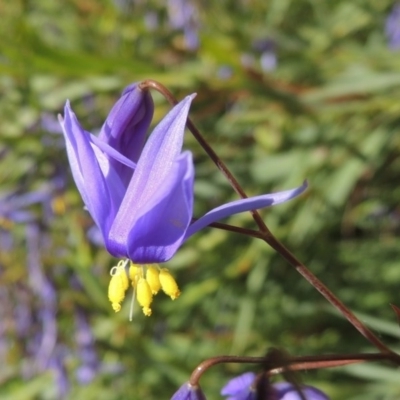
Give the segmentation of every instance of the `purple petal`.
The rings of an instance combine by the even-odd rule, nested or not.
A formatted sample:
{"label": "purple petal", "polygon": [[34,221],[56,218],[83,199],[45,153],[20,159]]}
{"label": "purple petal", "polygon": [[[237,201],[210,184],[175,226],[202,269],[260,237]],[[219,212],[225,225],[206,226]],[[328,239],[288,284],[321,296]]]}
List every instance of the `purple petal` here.
{"label": "purple petal", "polygon": [[[296,389],[291,383],[287,382],[280,382],[273,385],[273,386],[277,393],[279,400],[302,400]],[[310,386],[305,386],[305,385],[301,387],[304,395],[307,400],[329,400],[329,398],[321,391],[314,387]]]}
{"label": "purple petal", "polygon": [[[137,206],[135,212],[136,218],[130,222],[134,225],[129,225],[122,218],[122,225],[118,226],[116,222],[111,227],[110,238],[114,231],[119,233],[124,246],[123,250],[128,257],[138,263],[165,262],[173,256],[181,244],[192,217],[193,201],[193,192],[194,170],[191,152],[185,152],[179,158],[174,168],[158,188],[154,196],[145,203]],[[119,213],[132,213],[131,202],[124,200]]]}
{"label": "purple petal", "polygon": [[167,179],[163,182],[163,186],[159,188],[159,192],[146,206],[147,210],[136,222],[135,227],[129,235],[128,242],[128,254],[131,259],[141,263],[160,262],[164,262],[170,259],[175,254],[182,242],[186,231],[192,219],[193,207],[193,193],[194,171],[191,152],[184,152],[176,164],[176,168]]}
{"label": "purple petal", "polygon": [[133,178],[128,191],[136,191],[135,197],[145,202],[153,196],[157,190],[157,188],[166,178],[173,167],[175,161],[181,153],[184,131],[190,105],[194,95],[187,97],[170,111],[158,125],[150,136],[142,153]]}
{"label": "purple petal", "polygon": [[385,28],[385,32],[388,39],[388,45],[392,50],[396,50],[400,49],[400,4],[395,4],[392,10],[388,16],[386,20]]}
{"label": "purple petal", "polygon": [[172,397],[171,400],[206,400],[206,399],[200,387],[194,386],[193,386],[189,383],[184,383]]}
{"label": "purple petal", "polygon": [[299,195],[305,191],[308,186],[306,180],[301,187],[271,194],[257,196],[235,201],[225,204],[210,211],[189,226],[185,236],[185,240],[201,229],[214,222],[232,215],[234,214],[252,210],[255,210],[266,207],[279,204],[287,201]]}
{"label": "purple petal", "polygon": [[136,164],[132,161],[106,143],[95,136],[89,134],[90,136],[90,141],[104,153],[107,155],[109,160],[111,160],[109,159],[115,160],[124,165],[128,167],[133,171],[135,170],[136,166]]}
{"label": "purple petal", "polygon": [[183,138],[186,121],[191,101],[194,96],[188,96],[171,110],[155,129],[147,141],[121,205],[106,241],[107,248],[111,254],[121,256],[129,256],[134,262],[162,262],[172,257],[182,241],[192,213],[193,181],[194,174],[192,161],[189,153],[180,154],[183,142]]}
{"label": "purple petal", "polygon": [[253,383],[256,377],[256,374],[252,372],[247,372],[230,380],[226,385],[222,388],[221,393],[222,396],[234,396],[244,390],[248,390]]}
{"label": "purple petal", "polygon": [[[106,158],[101,151],[92,142],[90,138],[91,134],[83,130],[71,108],[68,101],[65,106],[64,120],[60,118],[60,123],[63,129],[69,161],[74,179],[85,204],[96,223],[101,229],[104,236],[110,226],[120,201],[118,194],[121,198],[123,190],[122,185],[110,166]],[[113,196],[111,195],[109,185],[107,180],[111,181],[114,191]]]}
{"label": "purple petal", "polygon": [[[137,163],[144,144],[146,133],[150,125],[153,116],[154,108],[153,102],[149,91],[139,89],[136,83],[127,87],[123,92],[120,98],[113,107],[108,116],[103,126],[99,135],[99,139],[105,142],[121,154],[135,163]],[[113,160],[110,160],[123,182],[127,185],[132,175],[133,171]]]}

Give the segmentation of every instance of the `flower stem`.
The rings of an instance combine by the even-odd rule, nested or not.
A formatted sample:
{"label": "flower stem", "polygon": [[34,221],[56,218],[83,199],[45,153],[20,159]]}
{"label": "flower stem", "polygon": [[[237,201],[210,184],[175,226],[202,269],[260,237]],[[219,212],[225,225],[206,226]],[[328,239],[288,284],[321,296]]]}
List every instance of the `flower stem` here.
{"label": "flower stem", "polygon": [[357,353],[355,354],[348,354],[309,356],[305,356],[277,358],[273,357],[269,354],[263,357],[220,356],[214,357],[206,360],[199,364],[192,373],[189,382],[192,386],[197,386],[202,375],[208,369],[216,365],[224,363],[257,364],[262,364],[265,371],[270,375],[274,375],[289,371],[314,369],[319,368],[328,368],[341,366],[364,362],[386,360],[393,361],[392,354],[372,353]]}
{"label": "flower stem", "polygon": [[[241,234],[252,237],[260,239],[264,239],[264,237],[263,232],[262,232],[255,230],[245,228],[231,225],[227,224],[214,222],[208,225],[209,227],[213,227],[219,229]],[[198,219],[192,217],[192,222],[194,222]]]}
{"label": "flower stem", "polygon": [[[333,293],[272,234],[256,210],[252,210],[251,213],[253,218],[259,229],[259,234],[255,234],[256,231],[248,230],[249,236],[256,237],[263,240],[281,255],[293,267],[334,307],[373,345],[383,353],[391,355],[392,359],[395,359],[397,364],[400,365],[400,356],[391,350],[368,328],[353,314],[347,306],[338,299]],[[236,179],[223,162],[214,151],[190,119],[188,118],[187,123],[187,127],[212,160],[227,179],[230,184],[237,194],[242,198],[248,197]],[[176,105],[178,102],[167,88],[158,82],[150,79],[141,82],[138,86],[141,90],[146,90],[153,89],[161,93],[172,105]],[[243,233],[243,228],[234,228],[228,225],[214,223],[212,226],[227,230],[235,231],[239,233]]]}
{"label": "flower stem", "polygon": [[395,353],[386,346],[369,328],[365,326],[345,304],[339,300],[339,298],[324,284],[303,264],[278,240],[272,234],[264,236],[263,240],[271,246],[275,250],[295,268],[315,289],[321,293],[323,297],[331,303],[366,339],[383,353],[391,354],[397,360],[397,364],[400,365],[400,356]]}

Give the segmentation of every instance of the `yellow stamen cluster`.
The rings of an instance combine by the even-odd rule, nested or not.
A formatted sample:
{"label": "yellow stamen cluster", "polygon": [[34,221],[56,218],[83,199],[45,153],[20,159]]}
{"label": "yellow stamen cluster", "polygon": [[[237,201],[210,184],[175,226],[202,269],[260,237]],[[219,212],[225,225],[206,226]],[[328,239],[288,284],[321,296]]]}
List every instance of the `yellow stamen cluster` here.
{"label": "yellow stamen cluster", "polygon": [[125,268],[126,264],[122,259],[117,265],[112,268],[110,272],[111,278],[108,289],[108,297],[110,301],[115,312],[120,311],[121,307],[121,303],[125,297],[125,293],[129,286],[129,283]]}
{"label": "yellow stamen cluster", "polygon": [[111,278],[108,291],[108,296],[114,310],[116,312],[120,311],[121,307],[121,303],[125,297],[125,293],[129,285],[128,275],[138,302],[142,308],[143,312],[146,316],[150,316],[152,312],[150,306],[155,295],[162,289],[173,301],[181,294],[175,280],[166,268],[161,268],[156,264],[149,264],[141,265],[130,263],[129,270],[125,270],[129,260],[121,261],[110,270]]}

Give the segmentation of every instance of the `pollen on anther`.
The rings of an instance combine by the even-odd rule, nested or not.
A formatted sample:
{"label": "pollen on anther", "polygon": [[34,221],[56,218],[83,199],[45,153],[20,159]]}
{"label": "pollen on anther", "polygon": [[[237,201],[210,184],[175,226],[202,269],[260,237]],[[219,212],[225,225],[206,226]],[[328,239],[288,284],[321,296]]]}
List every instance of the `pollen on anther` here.
{"label": "pollen on anther", "polygon": [[120,311],[121,307],[120,303],[122,302],[125,297],[125,293],[126,289],[125,282],[123,275],[127,276],[126,275],[125,271],[117,270],[117,272],[113,271],[115,273],[111,277],[108,289],[108,297],[112,305],[113,310],[116,312]]}
{"label": "pollen on anther", "polygon": [[126,261],[122,260],[117,264],[118,273],[120,276],[121,281],[126,292],[129,286],[129,280],[125,269]]}
{"label": "pollen on anther", "polygon": [[142,310],[145,316],[151,316],[152,312],[151,308],[147,307],[143,307]]}
{"label": "pollen on anther", "polygon": [[181,293],[175,280],[173,277],[166,268],[162,268],[159,275],[159,278],[162,290],[173,300],[175,300],[180,294]]}
{"label": "pollen on anther", "polygon": [[143,272],[142,271],[143,267],[137,264],[135,264],[131,262],[130,264],[129,271],[129,277],[132,282],[132,286],[135,288],[139,279],[139,278],[143,276]]}
{"label": "pollen on anther", "polygon": [[153,265],[148,265],[147,267],[146,276],[146,280],[148,283],[151,289],[153,295],[156,295],[159,291],[161,287],[161,286],[159,278],[159,268]]}
{"label": "pollen on anther", "polygon": [[139,278],[137,285],[137,298],[138,302],[142,307],[143,312],[146,316],[150,316],[151,314],[150,304],[152,303],[153,297],[150,286],[149,285],[147,281],[143,278]]}

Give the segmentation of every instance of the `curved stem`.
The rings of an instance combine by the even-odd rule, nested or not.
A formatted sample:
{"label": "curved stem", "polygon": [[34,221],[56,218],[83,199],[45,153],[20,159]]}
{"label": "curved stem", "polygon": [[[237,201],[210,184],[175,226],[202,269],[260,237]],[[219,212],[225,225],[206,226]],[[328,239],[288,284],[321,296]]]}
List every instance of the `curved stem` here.
{"label": "curved stem", "polygon": [[368,353],[364,354],[336,355],[321,356],[323,358],[316,356],[306,356],[293,358],[289,367],[283,366],[276,367],[268,371],[269,376],[276,375],[284,372],[288,369],[295,371],[325,368],[329,368],[342,366],[369,361],[375,361],[390,360],[392,356],[380,353]]}
{"label": "curved stem", "polygon": [[323,295],[323,297],[331,303],[367,340],[383,353],[390,354],[396,359],[398,364],[400,364],[400,356],[391,350],[367,327],[359,320],[345,304],[340,301],[338,297],[331,292],[328,288],[277,239],[271,234],[262,239],[267,243],[285,259],[318,291]]}
{"label": "curved stem", "polygon": [[[251,214],[260,231],[261,235],[256,235],[251,232],[251,236],[259,238],[263,240],[279,253],[285,259],[314,287],[322,294],[324,298],[343,314],[346,319],[373,345],[383,353],[392,355],[400,365],[400,355],[398,355],[391,350],[368,328],[335,296],[332,292],[275,237],[267,227],[259,214],[256,210],[252,210]],[[247,198],[246,194],[236,179],[226,166],[203,137],[192,121],[188,117],[187,126],[201,146],[227,179],[235,191],[242,198]],[[153,89],[161,93],[172,105],[177,105],[177,101],[168,89],[158,82],[151,80],[144,80],[138,85],[140,89],[144,90]],[[221,224],[219,228],[224,229]],[[239,230],[235,230],[240,233]]]}
{"label": "curved stem", "polygon": [[310,356],[288,357],[284,359],[271,360],[269,355],[262,357],[219,356],[208,359],[199,364],[196,369],[192,372],[189,382],[192,386],[198,385],[201,377],[208,369],[216,365],[224,363],[257,364],[263,364],[264,368],[269,375],[274,375],[279,374],[288,370],[302,370],[320,368],[328,368],[341,366],[370,361],[393,360],[392,354],[370,353],[358,354],[334,355]]}
{"label": "curved stem", "polygon": [[260,364],[265,362],[266,357],[251,357],[229,356],[218,356],[206,360],[199,364],[196,368],[192,373],[189,382],[192,386],[198,385],[198,383],[203,373],[208,369],[216,365],[224,363],[232,363],[255,364]]}

